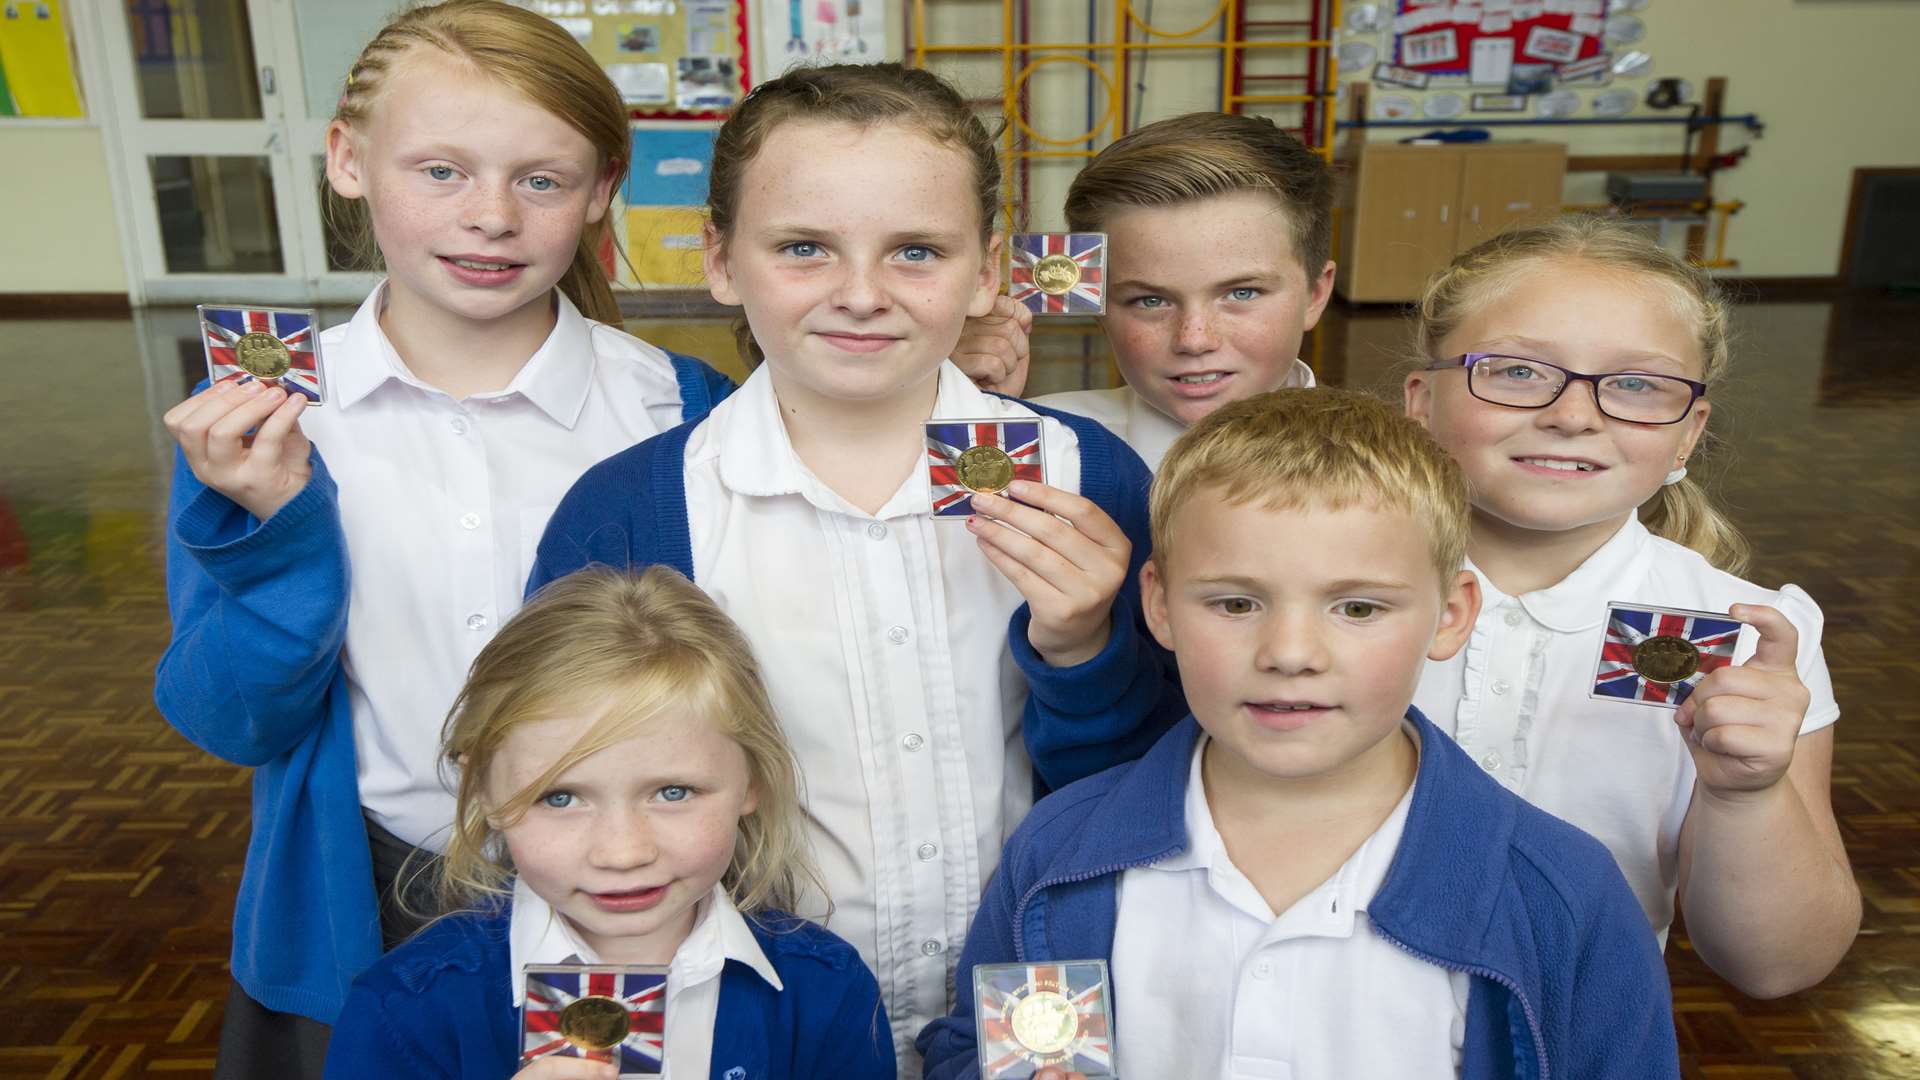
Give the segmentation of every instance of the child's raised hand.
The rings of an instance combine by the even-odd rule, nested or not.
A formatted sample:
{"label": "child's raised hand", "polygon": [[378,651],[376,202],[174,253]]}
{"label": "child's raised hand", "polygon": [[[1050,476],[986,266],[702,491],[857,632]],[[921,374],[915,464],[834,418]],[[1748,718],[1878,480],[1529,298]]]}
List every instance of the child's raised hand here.
{"label": "child's raised hand", "polygon": [[1798,637],[1795,627],[1778,609],[1762,605],[1733,605],[1728,614],[1755,627],[1759,635],[1755,653],[1742,665],[1725,667],[1706,676],[1675,714],[1696,766],[1699,780],[1711,794],[1733,798],[1765,790],[1785,776],[1792,761],[1800,727],[1811,697],[1798,677],[1796,665]]}
{"label": "child's raised hand", "polygon": [[618,1073],[615,1064],[576,1057],[550,1055],[539,1058],[515,1074],[512,1080],[617,1080]]}
{"label": "child's raised hand", "polygon": [[974,514],[966,523],[991,563],[1014,584],[1029,604],[1031,615],[1028,637],[1033,648],[1053,667],[1071,667],[1091,659],[1106,645],[1111,627],[1111,607],[1128,573],[1131,544],[1117,523],[1096,504],[1081,496],[1041,483],[1015,480],[1007,493],[1015,498],[985,494],[973,495]]}
{"label": "child's raised hand", "polygon": [[1029,337],[1033,316],[1031,310],[1005,295],[998,295],[988,316],[968,318],[952,355],[953,362],[982,389],[1017,397],[1024,391],[1029,367]]}
{"label": "child's raised hand", "polygon": [[249,377],[245,382],[224,380],[168,410],[162,421],[180,445],[191,471],[202,483],[226,496],[263,522],[304,488],[311,474],[310,444],[297,423],[307,397],[276,387],[265,387]]}

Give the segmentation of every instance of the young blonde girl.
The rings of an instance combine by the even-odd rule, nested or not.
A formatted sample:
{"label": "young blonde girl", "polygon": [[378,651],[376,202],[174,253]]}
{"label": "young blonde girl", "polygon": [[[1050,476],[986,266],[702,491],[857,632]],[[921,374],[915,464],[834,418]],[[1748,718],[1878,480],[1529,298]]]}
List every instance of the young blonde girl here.
{"label": "young blonde girl", "polygon": [[457,774],[458,808],[440,870],[442,918],[358,978],[332,1037],[328,1076],[386,1075],[402,1064],[444,1077],[614,1078],[615,1065],[548,1053],[521,1064],[526,965],[580,962],[668,964],[662,1063],[672,1077],[893,1077],[895,1065],[872,974],[843,940],[794,916],[800,885],[816,876],[805,848],[794,763],[745,639],[711,600],[671,569],[655,567],[638,576],[604,571],[577,573],[544,589],[481,651],[445,727],[445,759]]}
{"label": "young blonde girl", "polygon": [[321,408],[250,380],[222,382],[170,410],[165,421],[180,445],[169,518],[168,575],[174,637],[156,675],[159,708],[182,733],[212,754],[255,768],[253,830],[238,900],[220,1076],[317,1076],[327,1031],[354,976],[412,928],[391,897],[395,874],[412,850],[441,845],[455,805],[437,776],[437,726],[475,653],[518,606],[537,537],[567,486],[594,461],[706,411],[731,384],[696,360],[667,353],[624,333],[596,252],[630,148],[621,98],[586,51],[552,21],[508,4],[460,0],[405,11],[379,32],[354,62],[328,134],[327,171],[333,193],[364,222],[388,275],[353,317],[320,337],[333,396]]}
{"label": "young blonde girl", "polygon": [[[1168,682],[1157,650],[1137,624],[1137,567],[1146,550],[1145,467],[1099,425],[982,392],[949,359],[966,317],[988,312],[996,290],[998,168],[993,141],[960,95],[934,75],[891,65],[802,68],[756,88],[718,133],[711,183],[706,275],[716,299],[741,306],[761,363],[738,392],[705,420],[650,441],[591,470],[566,497],[541,544],[533,585],[588,565],[675,565],[709,592],[752,641],[808,783],[808,816],[838,931],[875,967],[910,1072],[912,1034],[947,1009],[953,958],[1006,836],[1031,803],[1032,774],[1062,785],[1112,753],[1144,750]],[[1037,424],[1047,482],[1015,481],[1007,497],[976,496],[965,524],[932,515],[925,422],[931,419]]]}
{"label": "young blonde girl", "polygon": [[[1620,222],[1578,217],[1493,238],[1456,258],[1428,287],[1418,314],[1422,367],[1405,379],[1406,408],[1461,462],[1475,494],[1470,566],[1481,578],[1485,602],[1466,650],[1426,671],[1414,702],[1505,785],[1607,843],[1663,941],[1678,897],[1695,950],[1720,974],[1749,995],[1776,997],[1812,985],[1831,971],[1857,932],[1861,904],[1831,808],[1830,775],[1836,705],[1820,644],[1822,615],[1795,585],[1772,590],[1741,580],[1745,544],[1685,469],[1704,437],[1713,395],[1729,366],[1728,312],[1711,279]],[[1744,623],[1734,665],[1709,674],[1676,710],[1590,696],[1610,602],[1729,613]]]}

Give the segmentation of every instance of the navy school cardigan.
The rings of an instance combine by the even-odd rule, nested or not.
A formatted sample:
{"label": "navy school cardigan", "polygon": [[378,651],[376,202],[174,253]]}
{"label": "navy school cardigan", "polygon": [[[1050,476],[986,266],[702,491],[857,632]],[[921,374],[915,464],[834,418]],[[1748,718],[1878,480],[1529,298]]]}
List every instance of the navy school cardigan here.
{"label": "navy school cardigan", "polygon": [[[329,1043],[324,1075],[330,1080],[391,1076],[453,1080],[505,1080],[519,1070],[521,1009],[513,1005],[509,933],[512,908],[505,904],[496,912],[455,915],[436,923],[374,964],[356,980]],[[746,918],[749,928],[782,982],[777,991],[747,965],[729,961],[722,972],[708,1077],[715,1080],[893,1080],[897,1071],[891,1029],[881,1007],[877,981],[852,946],[823,928],[778,912]]]}
{"label": "navy school cardigan", "polygon": [[[1490,778],[1448,737],[1411,707],[1422,749],[1405,831],[1385,881],[1366,911],[1375,931],[1421,960],[1471,976],[1461,1075],[1468,1080],[1659,1080],[1679,1077],[1669,983],[1655,937],[1611,854],[1594,838],[1522,800]],[[971,927],[956,973],[956,986],[969,987],[977,964],[1112,958],[1120,875],[1186,850],[1185,802],[1199,726],[1190,716],[1163,737],[1144,758],[1063,789],[1040,802],[1010,840]],[[932,1022],[917,1038],[929,1080],[976,1076],[976,1023],[971,995],[962,993],[951,1015]],[[1153,1006],[1114,995],[1115,1029],[1123,1032],[1129,1010]]]}
{"label": "navy school cardigan", "polygon": [[[1081,470],[1080,494],[1101,507],[1123,530],[1132,546],[1127,576],[1114,603],[1110,637],[1100,654],[1074,667],[1051,667],[1033,650],[1027,635],[1031,609],[1024,602],[1009,620],[1009,651],[1030,687],[1023,715],[1023,736],[1042,790],[1055,788],[1142,755],[1186,710],[1171,653],[1159,646],[1146,626],[1140,598],[1139,569],[1150,553],[1147,495],[1153,477],[1136,453],[1097,421],[1023,401],[1034,412],[1066,424],[1077,436]],[[541,541],[528,585],[529,595],[551,581],[593,564],[623,569],[665,564],[695,580],[684,480],[685,447],[698,421],[691,421],[645,441],[590,468],[560,502]]]}
{"label": "navy school cardigan", "polygon": [[[166,720],[193,744],[228,762],[253,767],[252,830],[236,905],[231,963],[234,978],[252,999],[269,1009],[332,1024],[355,976],[382,955],[382,941],[367,838],[357,785],[352,721],[341,653],[347,628],[350,566],[333,480],[316,449],[311,478],[305,488],[264,523],[198,480],[177,450],[168,515],[167,578],[173,638],[157,666],[155,700]],[[734,389],[730,380],[695,358],[669,352],[681,393],[683,420],[702,416]]]}

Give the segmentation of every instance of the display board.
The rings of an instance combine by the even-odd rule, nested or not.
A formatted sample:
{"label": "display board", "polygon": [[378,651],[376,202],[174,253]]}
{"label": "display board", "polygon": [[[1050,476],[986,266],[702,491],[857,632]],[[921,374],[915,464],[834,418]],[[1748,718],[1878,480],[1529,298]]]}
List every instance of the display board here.
{"label": "display board", "polygon": [[0,116],[77,118],[85,115],[73,69],[71,48],[62,6],[57,0],[7,0],[0,4]]}
{"label": "display board", "polygon": [[635,118],[722,119],[751,86],[751,57],[744,0],[516,0],[521,6],[549,17],[573,35],[604,68]]}

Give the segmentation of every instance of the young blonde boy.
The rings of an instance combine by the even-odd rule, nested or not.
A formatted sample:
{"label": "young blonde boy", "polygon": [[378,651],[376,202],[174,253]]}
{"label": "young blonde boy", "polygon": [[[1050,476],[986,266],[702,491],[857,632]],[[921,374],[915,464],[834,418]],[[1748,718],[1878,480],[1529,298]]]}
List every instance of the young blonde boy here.
{"label": "young blonde boy", "polygon": [[[1149,625],[1177,657],[1192,712],[1142,759],[1069,786],[1039,803],[1011,840],[970,932],[957,977],[966,987],[976,964],[1105,958],[1110,963],[1116,1069],[1125,1076],[1677,1077],[1677,1052],[1664,966],[1634,897],[1602,845],[1505,791],[1409,704],[1425,662],[1450,657],[1466,640],[1479,604],[1475,577],[1462,571],[1469,498],[1460,470],[1424,432],[1383,403],[1348,391],[1293,389],[1261,395],[1218,409],[1175,443],[1151,489],[1153,556],[1141,573]],[[976,1029],[969,995],[919,1036],[928,1078],[973,1075]]]}
{"label": "young blonde boy", "polygon": [[[1125,385],[1047,395],[1036,401],[1097,420],[1121,437],[1154,469],[1185,428],[1225,404],[1275,389],[1315,385],[1312,370],[1297,358],[1305,332],[1316,325],[1331,295],[1334,265],[1330,258],[1332,177],[1322,157],[1263,117],[1198,112],[1145,125],[1107,146],[1073,180],[1064,208],[1070,229],[1108,234],[1108,307],[1101,321]],[[954,356],[971,370],[1017,369],[1024,384],[1030,315],[1014,321],[1010,301],[987,318],[971,320]]]}

